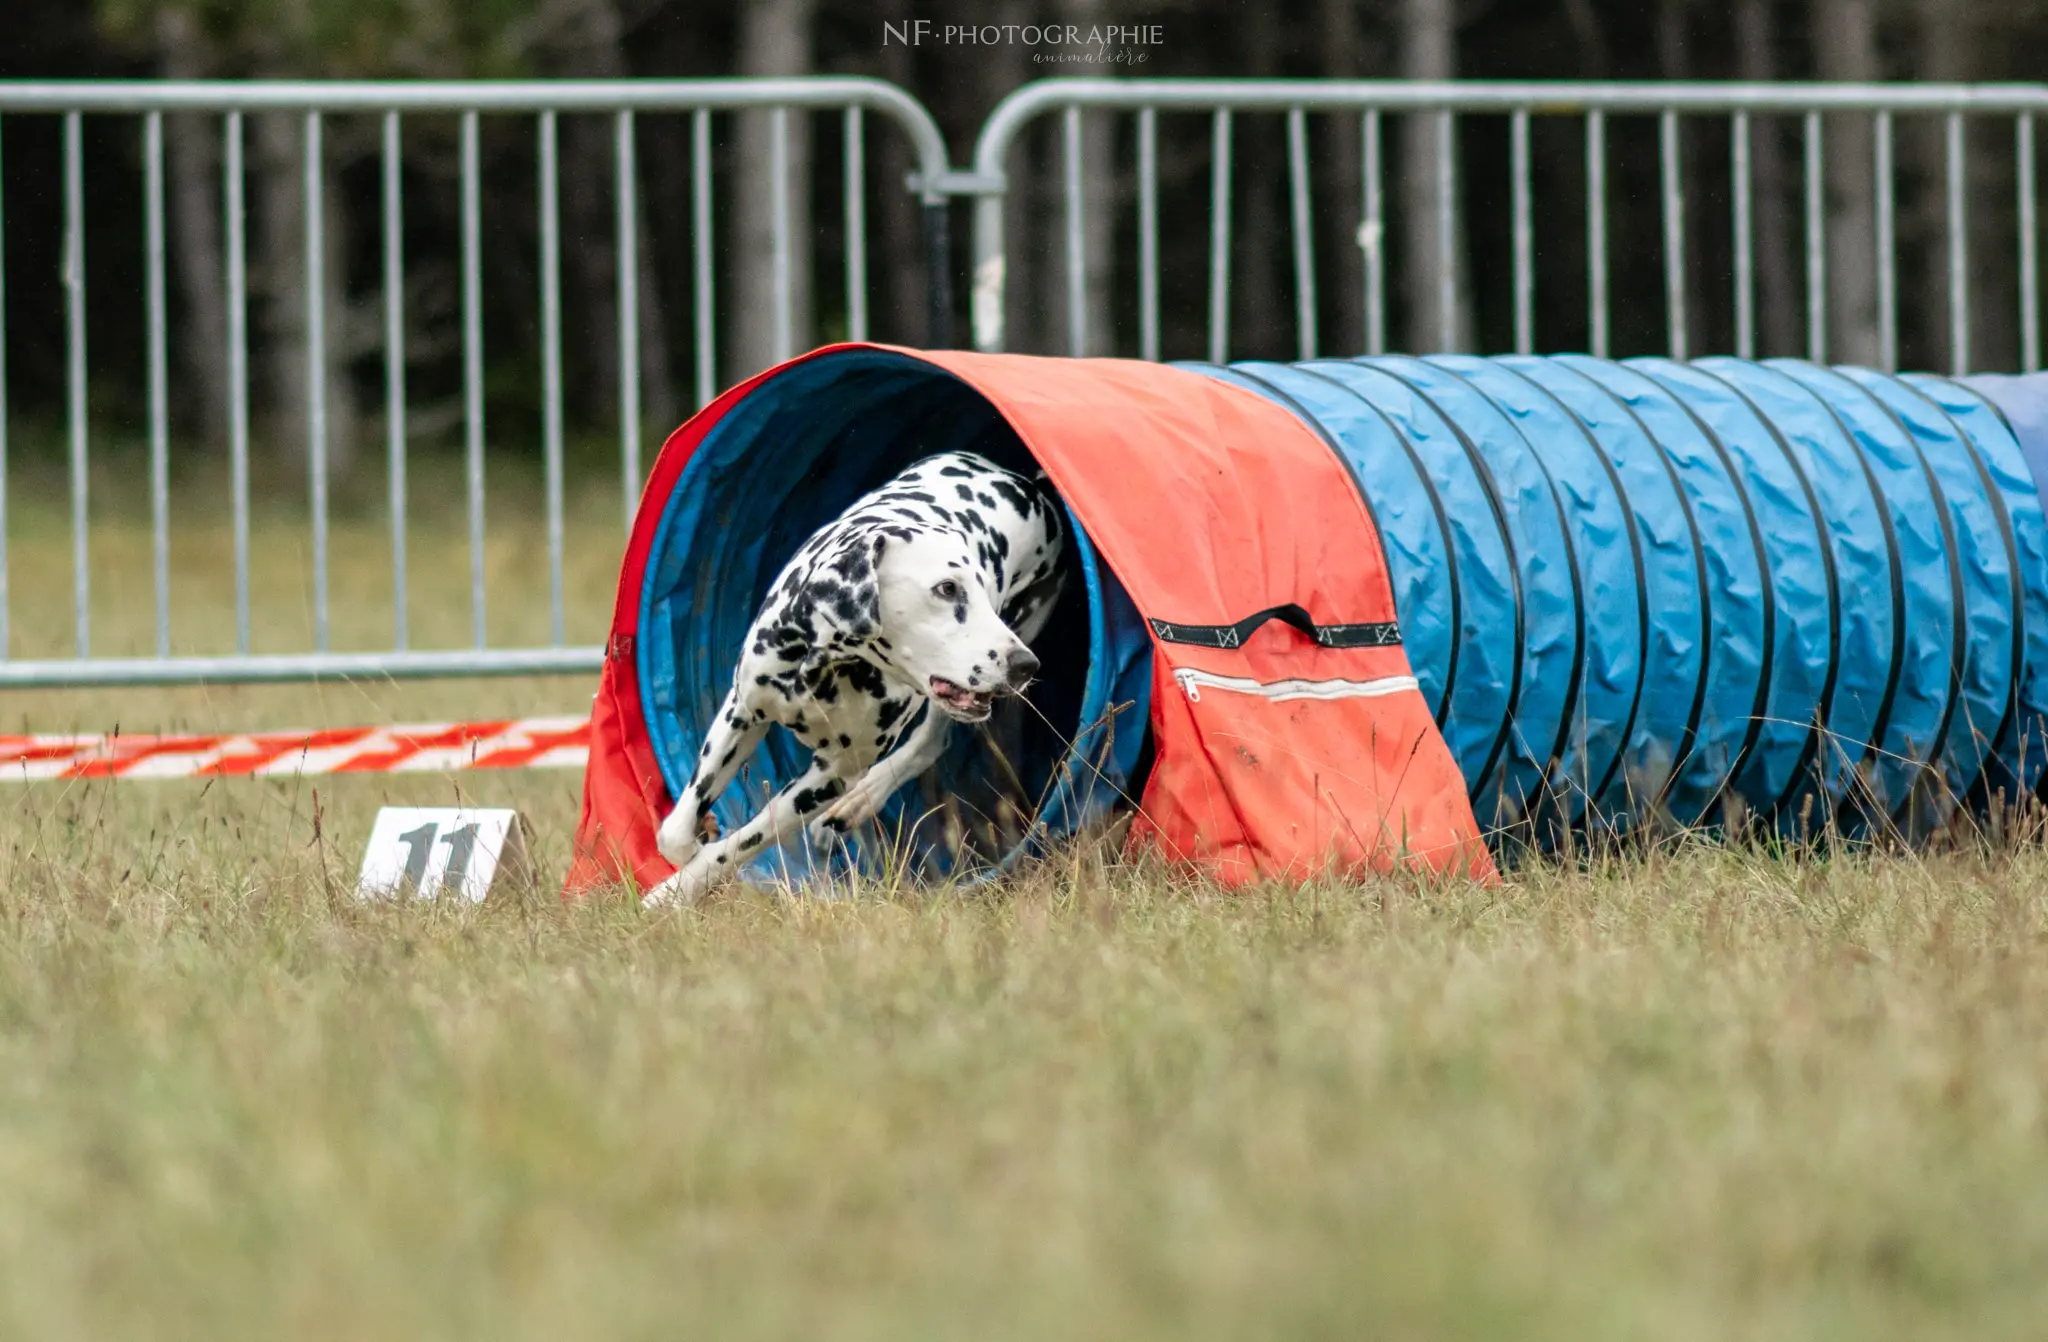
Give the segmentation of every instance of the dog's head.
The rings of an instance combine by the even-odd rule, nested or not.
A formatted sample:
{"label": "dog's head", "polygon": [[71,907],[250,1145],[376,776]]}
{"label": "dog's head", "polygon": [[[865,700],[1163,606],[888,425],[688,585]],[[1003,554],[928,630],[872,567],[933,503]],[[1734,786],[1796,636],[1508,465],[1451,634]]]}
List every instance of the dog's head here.
{"label": "dog's head", "polygon": [[874,647],[880,657],[955,720],[974,723],[988,718],[995,697],[1020,691],[1038,670],[1038,659],[999,615],[995,572],[978,561],[973,546],[963,537],[945,530],[907,530],[868,538],[878,618]]}

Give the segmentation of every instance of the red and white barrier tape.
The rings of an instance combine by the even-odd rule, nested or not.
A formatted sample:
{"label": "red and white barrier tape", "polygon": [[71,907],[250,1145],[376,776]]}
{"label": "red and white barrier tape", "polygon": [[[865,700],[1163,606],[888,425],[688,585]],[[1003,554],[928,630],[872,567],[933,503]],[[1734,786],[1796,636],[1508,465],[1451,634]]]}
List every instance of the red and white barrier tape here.
{"label": "red and white barrier tape", "polygon": [[589,721],[578,716],[495,721],[215,735],[0,735],[0,780],[26,781],[100,777],[149,778],[244,775],[298,775],[361,772],[427,772],[469,769],[584,768],[588,757]]}

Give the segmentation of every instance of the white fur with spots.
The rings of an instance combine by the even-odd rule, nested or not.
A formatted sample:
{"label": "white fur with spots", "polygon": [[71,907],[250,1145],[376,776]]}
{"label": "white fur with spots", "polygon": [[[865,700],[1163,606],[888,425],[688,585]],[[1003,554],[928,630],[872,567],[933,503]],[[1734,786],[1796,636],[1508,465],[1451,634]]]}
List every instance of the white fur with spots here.
{"label": "white fur with spots", "polygon": [[[1059,566],[1064,540],[1059,503],[1048,488],[969,452],[950,452],[923,459],[862,498],[811,537],[781,571],[749,630],[731,689],[706,732],[694,775],[659,828],[657,846],[678,872],[647,895],[647,904],[691,903],[754,856],[808,826],[814,842],[827,842],[869,821],[896,790],[940,758],[952,723],[985,721],[997,696],[1022,692],[1040,664],[1027,646],[1043,628],[1064,585]],[[710,809],[776,722],[813,752],[809,766],[741,827],[705,841]]]}

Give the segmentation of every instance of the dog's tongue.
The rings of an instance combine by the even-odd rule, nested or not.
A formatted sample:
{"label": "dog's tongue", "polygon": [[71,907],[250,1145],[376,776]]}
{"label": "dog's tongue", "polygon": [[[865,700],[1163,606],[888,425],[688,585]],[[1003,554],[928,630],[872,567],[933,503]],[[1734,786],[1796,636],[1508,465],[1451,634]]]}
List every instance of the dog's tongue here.
{"label": "dog's tongue", "polygon": [[935,695],[946,700],[970,704],[978,703],[984,696],[941,677],[934,677],[930,684]]}

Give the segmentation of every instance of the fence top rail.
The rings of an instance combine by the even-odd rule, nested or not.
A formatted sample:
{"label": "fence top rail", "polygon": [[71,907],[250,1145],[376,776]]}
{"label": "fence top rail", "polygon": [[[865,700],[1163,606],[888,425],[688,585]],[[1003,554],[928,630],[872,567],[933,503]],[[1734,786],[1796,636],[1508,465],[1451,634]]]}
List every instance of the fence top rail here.
{"label": "fence top rail", "polygon": [[990,114],[977,137],[971,187],[976,192],[1000,191],[1003,158],[1020,127],[1045,110],[1070,107],[1121,109],[1282,111],[1287,109],[1504,112],[1524,110],[1540,114],[1581,114],[1595,110],[1620,113],[1869,111],[2007,113],[2048,110],[2048,84],[1665,82],[1431,81],[1288,79],[1125,79],[1061,78],[1028,83],[1005,97]]}
{"label": "fence top rail", "polygon": [[266,111],[383,112],[667,111],[795,107],[828,108],[857,106],[887,115],[903,126],[918,156],[920,174],[934,179],[945,174],[949,155],[934,116],[919,101],[898,86],[868,76],[825,76],[686,79],[422,81],[112,81],[0,80],[0,112]]}

